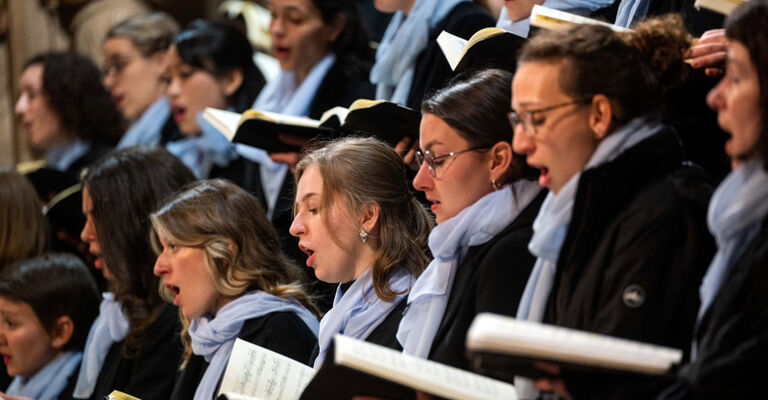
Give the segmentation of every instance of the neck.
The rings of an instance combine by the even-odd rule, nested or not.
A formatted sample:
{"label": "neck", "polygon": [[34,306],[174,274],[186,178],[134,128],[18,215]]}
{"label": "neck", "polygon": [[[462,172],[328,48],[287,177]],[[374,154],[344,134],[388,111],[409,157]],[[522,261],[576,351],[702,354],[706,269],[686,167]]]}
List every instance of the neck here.
{"label": "neck", "polygon": [[306,79],[313,69],[321,60],[327,56],[330,52],[328,51],[319,56],[317,59],[313,60],[295,68],[293,72],[294,72],[296,79],[296,83],[297,87],[301,85]]}
{"label": "neck", "polygon": [[404,8],[399,11],[402,11],[405,16],[408,16],[413,7],[413,6],[417,0],[411,0],[405,4]]}

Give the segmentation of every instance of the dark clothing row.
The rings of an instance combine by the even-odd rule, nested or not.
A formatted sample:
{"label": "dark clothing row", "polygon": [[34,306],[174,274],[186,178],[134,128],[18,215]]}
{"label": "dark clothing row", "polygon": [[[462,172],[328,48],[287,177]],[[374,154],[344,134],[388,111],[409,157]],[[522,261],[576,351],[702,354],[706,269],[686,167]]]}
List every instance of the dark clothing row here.
{"label": "dark clothing row", "polygon": [[[610,162],[582,173],[577,190],[572,219],[559,256],[555,278],[544,319],[545,323],[688,350],[699,304],[698,287],[715,250],[714,242],[706,227],[706,210],[712,190],[699,168],[683,164],[683,151],[674,133],[668,128],[629,149]],[[568,389],[576,399],[645,399],[653,397],[665,384],[641,379],[610,377],[594,374],[571,373],[564,376]]]}

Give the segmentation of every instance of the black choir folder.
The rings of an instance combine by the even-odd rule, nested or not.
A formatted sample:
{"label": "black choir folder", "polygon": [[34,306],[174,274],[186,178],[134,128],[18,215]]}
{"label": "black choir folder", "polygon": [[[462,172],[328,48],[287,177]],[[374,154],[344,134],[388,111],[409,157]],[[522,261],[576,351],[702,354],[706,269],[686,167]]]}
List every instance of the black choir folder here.
{"label": "black choir folder", "polygon": [[337,334],[321,368],[315,372],[312,368],[255,345],[238,340],[235,345],[221,385],[220,399],[239,400],[297,400],[350,399],[357,395],[376,396],[396,400],[415,399],[417,390],[447,399],[468,400],[517,399],[516,391],[512,385],[452,367],[406,355],[398,351]]}
{"label": "black choir folder", "polygon": [[330,139],[346,135],[357,134],[365,136],[374,136],[393,146],[407,135],[414,141],[418,140],[421,115],[418,111],[382,100],[374,100],[358,99],[349,108],[335,107],[325,112],[320,120],[255,110],[248,110],[241,114],[207,107],[202,116],[230,141],[263,149],[269,152],[299,152],[302,146],[283,141],[279,135],[283,134],[297,137],[301,142],[319,138]]}
{"label": "black choir folder", "polygon": [[463,71],[493,67],[515,72],[517,55],[527,39],[497,27],[490,27],[479,30],[467,40],[443,30],[436,40],[453,71]]}
{"label": "black choir folder", "polygon": [[536,378],[547,376],[532,365],[536,361],[540,361],[558,364],[565,370],[604,372],[612,374],[629,375],[656,376],[665,379],[674,376],[684,354],[681,350],[598,334],[528,321],[518,320],[511,317],[485,313],[481,313],[474,320],[468,332],[466,346],[474,371],[505,380],[511,380],[516,374]]}

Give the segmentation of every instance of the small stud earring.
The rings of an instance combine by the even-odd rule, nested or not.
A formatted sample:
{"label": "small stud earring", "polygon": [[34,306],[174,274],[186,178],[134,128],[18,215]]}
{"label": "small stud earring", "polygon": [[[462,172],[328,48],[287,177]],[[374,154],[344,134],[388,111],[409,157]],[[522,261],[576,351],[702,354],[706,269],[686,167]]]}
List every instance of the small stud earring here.
{"label": "small stud earring", "polygon": [[498,190],[502,187],[501,186],[494,177],[491,182],[494,189],[494,190]]}
{"label": "small stud earring", "polygon": [[361,231],[359,232],[359,236],[363,244],[365,244],[367,240],[368,236],[368,232],[364,230],[366,229],[361,228]]}

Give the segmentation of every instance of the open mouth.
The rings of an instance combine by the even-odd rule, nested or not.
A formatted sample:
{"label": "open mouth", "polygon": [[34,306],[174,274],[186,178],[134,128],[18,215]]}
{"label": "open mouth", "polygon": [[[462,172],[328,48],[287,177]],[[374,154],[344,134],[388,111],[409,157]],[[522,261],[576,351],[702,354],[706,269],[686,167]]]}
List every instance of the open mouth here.
{"label": "open mouth", "polygon": [[164,285],[166,289],[174,293],[174,299],[173,304],[177,306],[179,305],[179,300],[180,290],[178,286],[173,285],[165,283]]}
{"label": "open mouth", "polygon": [[3,361],[5,365],[7,365],[11,362],[12,358],[10,355],[2,354]]}
{"label": "open mouth", "polygon": [[179,122],[185,117],[186,113],[186,107],[172,106],[172,112],[174,119],[174,121],[178,123]]}
{"label": "open mouth", "polygon": [[300,250],[308,255],[308,257],[306,261],[306,266],[308,267],[312,267],[314,263],[314,257],[315,251],[305,246],[300,243],[299,246]]}
{"label": "open mouth", "polygon": [[289,57],[290,53],[290,48],[282,46],[275,46],[273,49],[274,53],[274,57],[280,61],[285,60]]}

